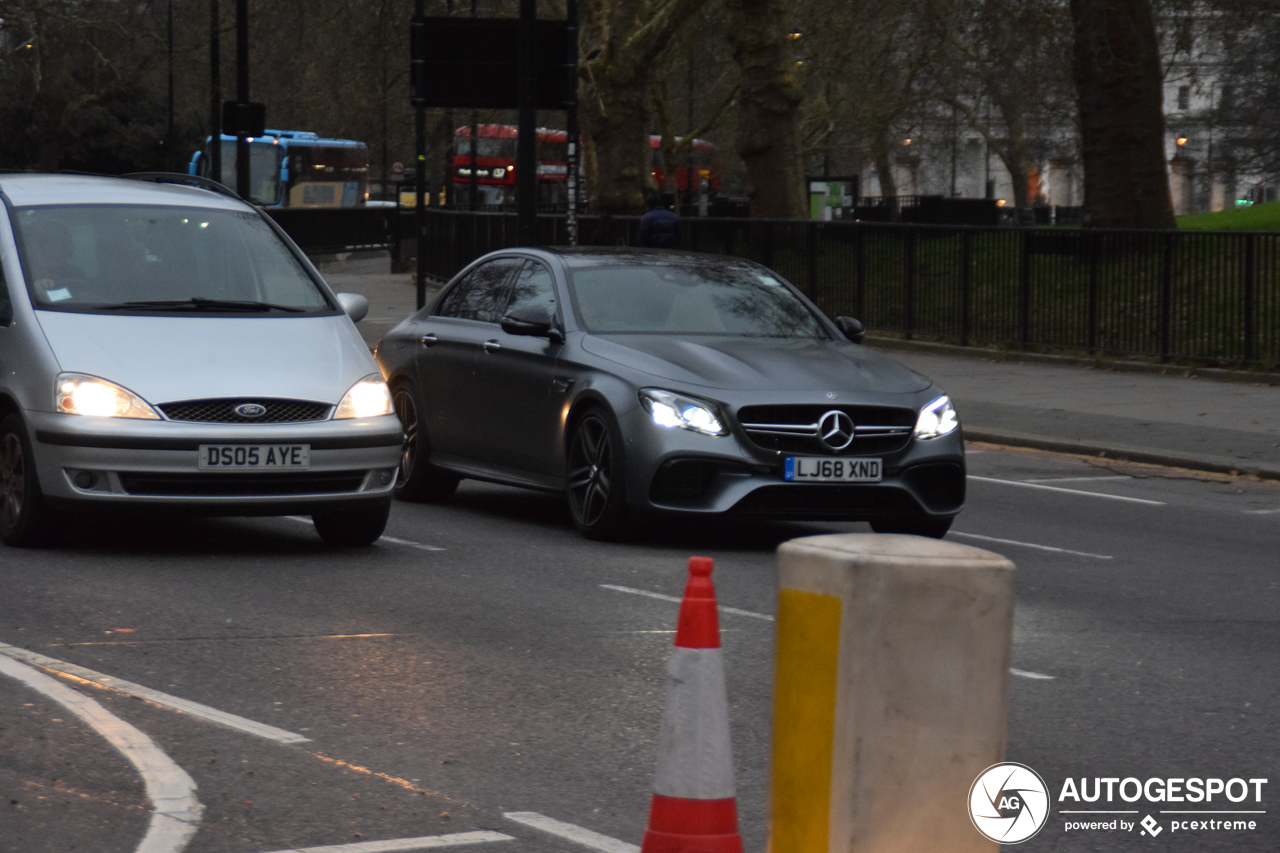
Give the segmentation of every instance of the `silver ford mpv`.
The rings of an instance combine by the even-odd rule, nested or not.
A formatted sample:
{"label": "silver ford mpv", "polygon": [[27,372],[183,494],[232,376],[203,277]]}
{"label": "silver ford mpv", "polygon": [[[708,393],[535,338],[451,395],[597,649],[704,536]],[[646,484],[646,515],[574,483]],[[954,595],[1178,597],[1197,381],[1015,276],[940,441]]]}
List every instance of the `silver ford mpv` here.
{"label": "silver ford mpv", "polygon": [[180,186],[159,175],[147,180],[61,175],[0,174],[0,477],[0,540],[21,547],[42,539],[51,510],[136,509],[222,515],[310,514],[321,537],[330,544],[357,545],[376,541],[385,527],[404,436],[378,368],[354,325],[368,310],[364,297],[332,293],[312,265],[266,216],[216,185]]}

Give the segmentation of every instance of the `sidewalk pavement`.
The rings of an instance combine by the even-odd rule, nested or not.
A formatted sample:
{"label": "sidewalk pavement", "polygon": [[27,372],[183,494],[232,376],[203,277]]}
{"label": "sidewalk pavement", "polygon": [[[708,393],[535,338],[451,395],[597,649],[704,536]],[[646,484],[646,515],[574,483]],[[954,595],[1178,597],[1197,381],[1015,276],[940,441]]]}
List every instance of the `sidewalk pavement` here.
{"label": "sidewalk pavement", "polygon": [[[1108,369],[1085,359],[1019,360],[1018,354],[869,338],[868,345],[931,378],[955,400],[967,439],[1091,455],[1215,472],[1248,474],[1280,480],[1280,388],[1266,383],[1280,378],[1259,376],[1256,381],[1226,381],[1208,376],[1219,372],[1202,370],[1200,378],[1158,374],[1146,370]],[[411,274],[388,275],[389,262],[384,257],[351,260],[324,266],[321,271],[335,290],[361,293],[370,300],[370,315],[357,326],[371,348],[394,325],[416,309],[416,295]],[[429,295],[440,285],[430,282]]]}
{"label": "sidewalk pavement", "polygon": [[967,439],[1065,452],[1079,453],[1200,470],[1249,474],[1280,480],[1280,388],[1266,383],[1266,376],[1247,382],[1106,369],[1086,360],[1063,359],[1059,364],[1013,361],[973,348],[922,346],[913,348],[904,342],[874,341],[871,346],[937,382],[955,401]]}

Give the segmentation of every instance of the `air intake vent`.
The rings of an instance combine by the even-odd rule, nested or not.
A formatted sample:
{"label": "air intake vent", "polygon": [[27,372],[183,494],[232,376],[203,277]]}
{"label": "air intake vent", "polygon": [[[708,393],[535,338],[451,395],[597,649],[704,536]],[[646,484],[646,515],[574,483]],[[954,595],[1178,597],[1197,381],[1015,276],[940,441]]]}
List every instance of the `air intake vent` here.
{"label": "air intake vent", "polygon": [[201,423],[245,424],[252,423],[270,423],[275,424],[313,422],[327,419],[332,408],[329,403],[282,399],[242,398],[196,400],[168,403],[158,406],[164,415],[172,421]]}

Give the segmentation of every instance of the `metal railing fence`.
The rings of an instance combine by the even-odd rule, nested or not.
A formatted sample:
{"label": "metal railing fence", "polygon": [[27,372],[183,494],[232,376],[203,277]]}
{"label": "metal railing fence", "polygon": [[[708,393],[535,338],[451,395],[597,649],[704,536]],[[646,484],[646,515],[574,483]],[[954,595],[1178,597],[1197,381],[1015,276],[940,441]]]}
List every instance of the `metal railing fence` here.
{"label": "metal railing fence", "polygon": [[[687,218],[680,221],[682,249],[753,259],[781,273],[830,315],[855,315],[872,331],[970,344],[1271,367],[1280,364],[1280,233],[1141,231],[935,226],[832,221]],[[516,245],[515,215],[433,211],[427,216],[427,256],[421,260],[429,274],[445,279],[485,252]],[[637,245],[638,217],[580,218],[582,242]],[[539,245],[565,244],[563,216],[539,216]],[[412,234],[411,221],[402,233]]]}

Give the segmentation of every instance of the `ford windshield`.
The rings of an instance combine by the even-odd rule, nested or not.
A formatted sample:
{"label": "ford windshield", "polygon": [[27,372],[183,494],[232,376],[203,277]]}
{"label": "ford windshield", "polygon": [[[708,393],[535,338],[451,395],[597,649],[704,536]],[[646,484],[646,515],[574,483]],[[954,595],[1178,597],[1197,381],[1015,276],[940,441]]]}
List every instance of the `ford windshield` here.
{"label": "ford windshield", "polygon": [[104,205],[18,207],[13,214],[25,276],[34,306],[39,310],[121,314],[185,313],[294,316],[337,313],[319,286],[267,222],[254,212],[184,207]]}

